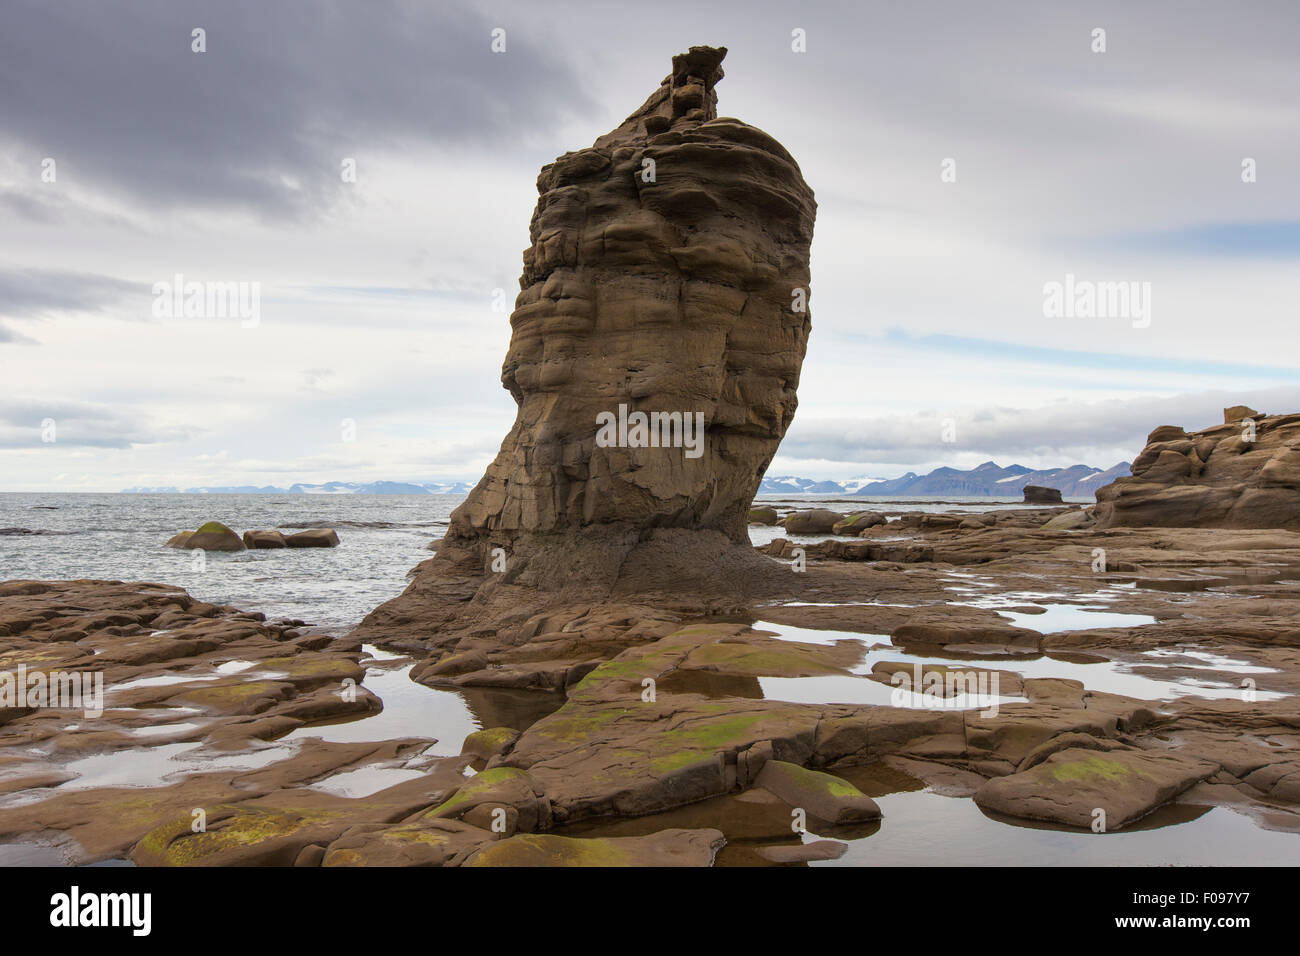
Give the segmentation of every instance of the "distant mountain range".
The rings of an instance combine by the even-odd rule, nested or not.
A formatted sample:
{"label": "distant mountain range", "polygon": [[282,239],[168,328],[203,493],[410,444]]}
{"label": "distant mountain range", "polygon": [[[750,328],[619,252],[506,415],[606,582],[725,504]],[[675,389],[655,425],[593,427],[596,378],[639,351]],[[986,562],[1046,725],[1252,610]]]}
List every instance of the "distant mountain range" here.
{"label": "distant mountain range", "polygon": [[[910,472],[898,478],[888,479],[864,476],[838,481],[817,480],[793,476],[766,476],[760,485],[759,494],[769,495],[792,494],[932,496],[997,496],[1020,497],[1026,484],[1058,488],[1065,497],[1092,497],[1097,489],[1120,477],[1130,474],[1129,462],[1122,462],[1106,470],[1083,465],[1047,470],[1033,470],[1021,465],[1002,467],[991,461],[969,470],[941,467],[925,475]],[[154,487],[140,486],[124,489],[122,493],[173,494],[389,494],[394,495],[467,494],[474,486],[466,482],[407,482],[377,481],[364,483],[332,481],[319,484],[296,483],[288,487],[239,485],[179,488],[174,486]]]}
{"label": "distant mountain range", "polygon": [[1056,488],[1066,497],[1084,498],[1093,496],[1098,488],[1130,473],[1130,462],[1121,462],[1105,470],[1081,464],[1057,469],[1035,470],[1016,464],[1004,467],[990,461],[967,471],[943,466],[922,476],[911,471],[895,479],[856,478],[841,482],[819,481],[791,476],[765,477],[760,485],[759,494],[820,494],[924,496],[987,496],[1020,497],[1026,484]]}
{"label": "distant mountain range", "polygon": [[274,486],[216,486],[194,487],[181,489],[173,486],[151,487],[140,486],[124,489],[122,493],[167,494],[315,494],[321,495],[366,494],[411,495],[436,494],[467,494],[473,486],[465,482],[441,482],[415,483],[380,481],[363,483],[332,481],[320,484],[296,483],[286,488]]}
{"label": "distant mountain range", "polygon": [[859,477],[838,482],[832,481],[818,481],[806,478],[790,476],[768,476],[763,479],[759,490],[759,494],[853,494],[866,485],[884,480],[876,477]]}

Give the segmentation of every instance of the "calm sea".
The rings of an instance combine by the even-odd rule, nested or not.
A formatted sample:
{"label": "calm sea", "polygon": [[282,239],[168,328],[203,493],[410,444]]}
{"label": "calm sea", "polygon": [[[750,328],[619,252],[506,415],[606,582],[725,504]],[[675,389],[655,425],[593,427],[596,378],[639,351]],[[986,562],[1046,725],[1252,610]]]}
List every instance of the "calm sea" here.
{"label": "calm sea", "polygon": [[[299,618],[314,624],[346,629],[358,623],[369,610],[405,589],[409,569],[431,556],[424,546],[445,533],[450,513],[464,498],[460,495],[310,495],[62,494],[0,493],[0,580],[86,578],[158,582],[182,586],[199,599],[263,612],[273,618]],[[335,549],[285,549],[206,554],[204,568],[195,567],[193,552],[166,548],[165,541],[180,530],[191,530],[210,520],[220,521],[240,532],[252,529],[297,530],[315,525],[336,528],[341,544]],[[806,496],[761,496],[759,501],[787,507],[827,507],[844,512],[873,508],[889,511],[972,511],[1017,506],[1013,499],[966,498],[940,502],[933,499]],[[782,529],[751,526],[751,539],[758,545],[785,533]]]}

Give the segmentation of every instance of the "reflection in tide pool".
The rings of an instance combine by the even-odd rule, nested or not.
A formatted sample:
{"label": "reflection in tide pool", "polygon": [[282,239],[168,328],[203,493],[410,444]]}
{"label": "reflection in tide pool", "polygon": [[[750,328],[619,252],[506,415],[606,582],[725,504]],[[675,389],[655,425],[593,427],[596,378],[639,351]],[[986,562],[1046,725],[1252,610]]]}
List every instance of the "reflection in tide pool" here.
{"label": "reflection in tide pool", "polygon": [[[847,639],[867,642],[862,660],[851,669],[858,675],[868,675],[877,662],[888,661],[941,665],[957,669],[991,668],[1015,672],[1026,678],[1058,678],[1081,681],[1085,689],[1147,700],[1169,700],[1189,696],[1211,699],[1239,698],[1240,686],[1217,679],[1212,672],[1227,670],[1242,673],[1265,673],[1271,670],[1214,654],[1186,649],[1150,651],[1141,656],[1155,660],[1117,661],[1099,657],[1087,661],[1087,655],[1072,655],[1073,659],[1046,655],[936,656],[917,654],[891,645],[889,636],[830,630],[814,630],[756,620],[752,628],[775,633],[783,639],[828,645]],[[935,703],[910,694],[907,700],[890,699],[895,688],[863,677],[835,676],[796,678],[760,677],[761,694],[768,699],[807,703],[844,703],[936,707]],[[1178,666],[1188,669],[1204,661],[1205,678],[1177,675],[1164,680],[1146,673],[1133,673],[1131,668],[1141,667],[1147,670],[1170,667],[1173,656],[1186,658]],[[1278,700],[1289,696],[1282,692],[1255,690],[1257,700]],[[958,698],[966,706],[986,708],[989,698]],[[1095,614],[1101,620],[1144,616]],[[998,696],[999,703],[1011,703],[1024,698]],[[1032,628],[1035,615],[1021,615]],[[1134,626],[1113,623],[1100,626]],[[938,706],[954,707],[950,701]]]}
{"label": "reflection in tide pool", "polygon": [[[947,865],[1003,866],[1139,866],[1143,865],[1220,866],[1231,864],[1259,866],[1293,866],[1300,857],[1300,834],[1264,830],[1244,815],[1222,807],[1211,808],[1174,804],[1160,809],[1128,829],[1110,833],[1037,827],[1025,821],[1003,821],[986,816],[971,799],[942,796],[928,790],[875,796],[884,816],[879,830],[864,839],[848,840],[849,849],[841,859],[810,864],[816,866],[924,866]],[[806,843],[824,837],[807,833]]]}
{"label": "reflection in tide pool", "polygon": [[[525,691],[490,688],[440,688],[423,685],[409,679],[412,663],[388,668],[369,667],[361,687],[380,697],[384,709],[378,714],[340,722],[314,724],[296,729],[281,739],[286,741],[314,737],[333,742],[379,741],[406,737],[431,738],[437,741],[427,752],[430,756],[454,756],[459,754],[465,737],[480,729],[502,726],[523,730],[564,703],[561,695],[540,691]],[[365,645],[363,649],[373,660],[392,661],[405,659]]]}

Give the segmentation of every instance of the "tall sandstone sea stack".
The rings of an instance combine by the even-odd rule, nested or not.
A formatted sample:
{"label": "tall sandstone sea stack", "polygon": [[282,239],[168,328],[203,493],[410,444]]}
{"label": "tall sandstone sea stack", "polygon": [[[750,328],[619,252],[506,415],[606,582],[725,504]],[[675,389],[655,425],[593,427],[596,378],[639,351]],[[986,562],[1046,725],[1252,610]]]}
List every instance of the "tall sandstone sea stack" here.
{"label": "tall sandstone sea stack", "polygon": [[[567,153],[542,169],[502,380],[518,405],[517,419],[485,475],[455,513],[436,557],[419,566],[408,592],[371,613],[360,631],[442,645],[457,632],[494,630],[550,604],[634,595],[709,595],[710,609],[729,594],[734,600],[790,574],[751,550],[746,529],[749,504],[797,408],[796,392],[809,332],[809,255],[817,204],[788,150],[762,130],[716,114],[725,48],[694,47],[672,59],[672,72],[638,110],[589,148]],[[599,426],[610,419],[632,423],[612,444]],[[638,433],[639,412],[652,427]]]}

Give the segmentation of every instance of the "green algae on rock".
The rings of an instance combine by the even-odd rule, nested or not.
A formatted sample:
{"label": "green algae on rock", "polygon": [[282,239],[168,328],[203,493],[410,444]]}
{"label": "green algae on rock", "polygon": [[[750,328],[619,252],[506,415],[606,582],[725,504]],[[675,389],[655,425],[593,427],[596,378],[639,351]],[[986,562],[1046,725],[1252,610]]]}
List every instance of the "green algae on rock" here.
{"label": "green algae on rock", "polygon": [[480,848],[467,859],[464,865],[474,867],[661,867],[710,866],[717,852],[726,842],[722,832],[714,829],[672,829],[641,837],[577,838],[545,834],[522,834]]}

